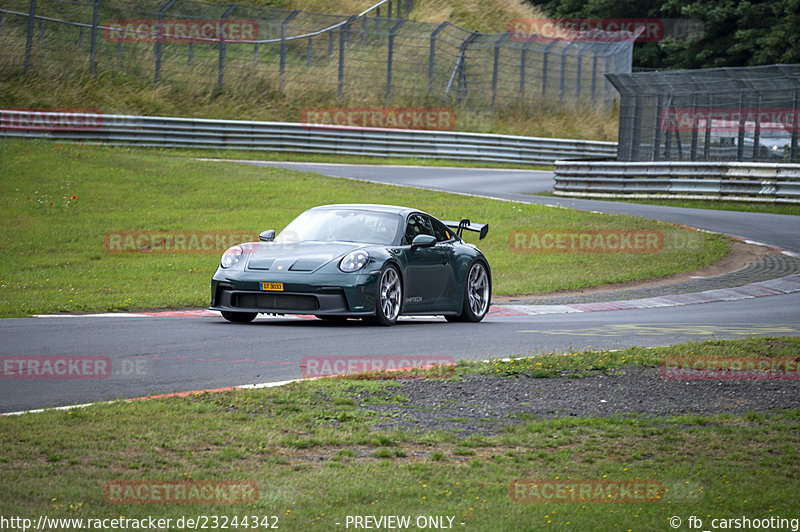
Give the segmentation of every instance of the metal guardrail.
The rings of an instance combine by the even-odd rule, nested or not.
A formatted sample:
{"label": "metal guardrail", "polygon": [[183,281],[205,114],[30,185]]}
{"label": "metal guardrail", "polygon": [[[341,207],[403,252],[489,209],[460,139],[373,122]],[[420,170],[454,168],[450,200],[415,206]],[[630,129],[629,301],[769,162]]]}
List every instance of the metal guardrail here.
{"label": "metal guardrail", "polygon": [[0,110],[0,136],[42,138],[57,140],[105,143],[113,145],[134,145],[154,147],[211,148],[373,156],[405,157],[541,165],[552,165],[558,158],[606,158],[616,155],[617,143],[611,142],[544,138],[443,131],[366,128],[310,125],[290,123],[116,115],[98,115],[97,126],[70,130],[55,126],[44,129],[22,129],[16,117],[28,111]]}
{"label": "metal guardrail", "polygon": [[554,193],[559,196],[598,198],[643,198],[698,199],[800,204],[800,164],[725,162],[627,162],[605,161],[562,161],[556,161]]}

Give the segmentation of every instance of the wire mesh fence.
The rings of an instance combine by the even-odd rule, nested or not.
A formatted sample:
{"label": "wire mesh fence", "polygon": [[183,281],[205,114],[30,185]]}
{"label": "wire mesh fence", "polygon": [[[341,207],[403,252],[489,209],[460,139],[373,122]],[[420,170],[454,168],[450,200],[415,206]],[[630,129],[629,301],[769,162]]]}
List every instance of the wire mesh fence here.
{"label": "wire mesh fence", "polygon": [[333,100],[371,104],[402,103],[438,103],[467,105],[478,110],[501,106],[612,106],[617,95],[603,74],[630,72],[634,35],[611,40],[575,41],[560,39],[518,39],[508,33],[481,34],[448,23],[426,23],[406,19],[412,0],[385,0],[359,15],[343,16],[187,0],[5,0],[0,7],[0,71],[8,74],[55,69],[92,73],[108,71],[162,83],[214,87],[262,93],[273,90],[294,96],[305,95],[318,101]]}
{"label": "wire mesh fence", "polygon": [[773,66],[644,72],[628,74],[611,74],[607,76],[621,95],[618,155],[618,161],[721,161],[798,162],[798,132],[800,113],[800,65],[771,65]]}

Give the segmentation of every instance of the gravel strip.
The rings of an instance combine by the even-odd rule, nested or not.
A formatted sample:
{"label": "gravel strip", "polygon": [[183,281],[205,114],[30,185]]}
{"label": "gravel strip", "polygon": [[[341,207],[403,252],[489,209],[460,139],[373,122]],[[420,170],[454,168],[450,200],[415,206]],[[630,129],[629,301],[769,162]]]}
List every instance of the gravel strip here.
{"label": "gravel strip", "polygon": [[751,411],[800,408],[800,381],[679,381],[662,379],[657,368],[632,366],[618,369],[612,374],[601,373],[583,378],[534,378],[528,377],[504,378],[476,375],[466,376],[460,381],[437,381],[422,379],[399,380],[402,386],[391,391],[408,399],[404,404],[366,405],[362,408],[396,416],[391,421],[377,423],[372,430],[390,430],[399,429],[420,431],[453,430],[464,436],[476,433],[493,434],[503,426],[531,418],[544,419],[563,417],[602,417],[630,413],[660,416],[689,414],[706,415],[724,413],[738,415]]}

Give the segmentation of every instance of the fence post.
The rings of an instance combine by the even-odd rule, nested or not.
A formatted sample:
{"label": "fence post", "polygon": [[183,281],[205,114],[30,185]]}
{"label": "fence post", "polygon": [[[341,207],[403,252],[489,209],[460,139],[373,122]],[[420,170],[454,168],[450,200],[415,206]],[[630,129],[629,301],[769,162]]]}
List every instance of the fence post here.
{"label": "fence post", "polygon": [[457,103],[461,104],[467,95],[468,87],[466,69],[466,53],[468,46],[481,34],[476,31],[471,34],[461,45],[459,58],[456,66],[458,75],[457,98]]}
{"label": "fence post", "polygon": [[494,108],[496,100],[497,86],[498,76],[499,58],[499,54],[500,46],[505,39],[508,38],[509,34],[508,32],[501,34],[501,37],[496,40],[494,44],[494,57],[492,79],[492,90],[491,107]]}
{"label": "fence post", "polygon": [[408,14],[409,16],[411,9],[412,11],[412,1],[414,0],[406,0],[405,5],[404,3],[405,9],[405,18],[408,18]]}
{"label": "fence post", "polygon": [[329,58],[332,57],[333,51],[334,35],[333,31],[329,31],[328,34],[329,34],[328,55]]}
{"label": "fence post", "polygon": [[157,86],[160,82],[161,74],[162,44],[163,36],[163,21],[164,13],[178,0],[168,0],[166,4],[158,11],[158,27],[154,52],[155,52],[155,69],[154,82]]}
{"label": "fence post", "polygon": [[580,104],[581,91],[582,79],[582,69],[583,55],[588,51],[593,49],[596,44],[591,42],[586,44],[585,44],[581,50],[578,54],[577,66],[576,81],[576,104]]}
{"label": "fence post", "polygon": [[343,95],[344,63],[345,57],[345,41],[347,28],[353,21],[357,17],[354,15],[349,17],[345,24],[340,27],[339,36],[339,53],[338,76],[338,99],[341,100]]}
{"label": "fence post", "polygon": [[313,39],[313,37],[309,37],[308,41],[307,50],[307,66],[311,66],[312,64]]}
{"label": "fence post", "polygon": [[435,46],[436,39],[438,35],[450,22],[443,22],[431,33],[430,40],[429,62],[428,71],[428,95],[431,95],[433,90],[434,74]]}
{"label": "fence post", "polygon": [[31,61],[31,52],[33,36],[36,5],[36,0],[30,0],[27,33],[25,54],[24,63],[24,72],[27,73],[29,69]]}
{"label": "fence post", "polygon": [[279,72],[280,93],[284,92],[285,78],[285,70],[287,49],[286,38],[286,27],[288,23],[300,13],[300,10],[296,9],[289,14],[281,23],[280,38],[280,49]]}
{"label": "fence post", "polygon": [[754,113],[756,117],[754,128],[753,147],[752,159],[755,163],[760,157],[760,141],[761,131],[760,124],[759,113],[761,109],[761,96],[759,92],[757,96],[756,107],[756,113]]}
{"label": "fence post", "polygon": [[559,41],[555,40],[546,47],[543,53],[542,79],[542,98],[544,99],[546,92],[547,82],[548,60],[550,51]]}
{"label": "fence post", "polygon": [[[800,125],[796,119],[795,121],[792,130],[790,150],[790,163],[797,163],[798,159],[798,137]],[[800,108],[800,90],[796,89],[795,88],[793,100],[793,116],[796,117]]]}
{"label": "fence post", "polygon": [[97,42],[97,34],[99,22],[99,6],[102,0],[95,0],[93,5],[92,26],[90,53],[90,74],[94,75],[96,66],[95,65]]}
{"label": "fence post", "polygon": [[233,4],[224,12],[220,19],[220,39],[218,75],[218,87],[221,88],[224,86],[224,68],[226,53],[225,28],[225,21],[230,14],[239,4]]}
{"label": "fence post", "polygon": [[[692,127],[692,131],[690,151],[690,160],[695,161],[697,157],[698,137],[698,124],[697,113],[695,112],[693,114]],[[696,112],[697,106],[697,96],[695,93],[692,97],[692,109]]]}
{"label": "fence post", "polygon": [[253,54],[253,67],[257,67],[259,59],[259,43],[255,42],[257,43],[254,43]]}
{"label": "fence post", "polygon": [[743,161],[744,148],[745,126],[745,118],[744,107],[745,97],[742,91],[739,98],[739,117],[740,115],[738,134],[737,159],[739,162]]}
{"label": "fence post", "polygon": [[707,95],[706,98],[706,126],[704,134],[704,147],[703,160],[708,160],[709,157],[711,137],[711,131],[712,123],[710,117],[710,111],[713,107],[712,103],[713,99],[713,95]]}
{"label": "fence post", "polygon": [[524,101],[525,85],[526,57],[528,49],[534,41],[530,38],[523,46],[521,52],[520,72],[519,93],[520,95],[519,100],[521,104]]}
{"label": "fence post", "polygon": [[660,160],[659,153],[661,142],[661,136],[662,132],[660,118],[662,114],[663,102],[663,94],[658,94],[655,118],[653,152],[653,161],[657,161]]}
{"label": "fence post", "polygon": [[387,15],[387,19],[391,20],[392,18],[392,0],[388,0],[387,7],[388,12]]}
{"label": "fence post", "polygon": [[565,76],[566,66],[567,52],[576,44],[574,41],[569,44],[562,50],[561,63],[560,79],[559,100],[559,104],[562,104],[565,92]]}
{"label": "fence post", "polygon": [[396,31],[405,23],[407,19],[402,19],[390,29],[388,37],[388,48],[386,94],[387,103],[391,99],[392,85],[393,52],[394,50],[394,40]]}

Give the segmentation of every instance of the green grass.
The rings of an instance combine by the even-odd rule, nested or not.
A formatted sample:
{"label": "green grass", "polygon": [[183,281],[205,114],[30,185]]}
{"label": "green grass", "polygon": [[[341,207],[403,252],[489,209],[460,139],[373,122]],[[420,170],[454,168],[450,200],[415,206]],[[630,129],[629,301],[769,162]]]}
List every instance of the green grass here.
{"label": "green grass", "polygon": [[[464,439],[451,432],[373,431],[369,427],[394,415],[376,413],[371,404],[392,404],[402,414],[404,400],[398,400],[396,381],[322,379],[273,388],[94,406],[87,408],[0,418],[0,476],[5,480],[0,515],[94,518],[177,517],[198,514],[226,516],[277,515],[281,530],[344,530],[345,515],[452,515],[457,529],[489,531],[530,530],[669,530],[668,518],[698,516],[709,526],[708,517],[793,517],[800,483],[799,432],[800,410],[788,410],[734,415],[649,417],[630,415],[601,418],[565,418],[546,420],[521,420],[493,436],[477,434]],[[643,479],[660,481],[667,490],[662,501],[640,504],[518,503],[509,498],[509,484],[518,479],[582,480]],[[102,489],[108,481],[223,481],[254,482],[259,491],[258,501],[245,505],[124,505],[105,502]],[[798,338],[763,338],[709,343],[717,355],[772,356],[798,352]],[[650,350],[654,357],[688,355],[707,344],[690,344]],[[567,353],[574,367],[591,372],[598,366],[595,354]]]}
{"label": "green grass", "polygon": [[[319,204],[346,202],[370,202],[415,206],[443,219],[469,218],[490,224],[489,236],[479,244],[492,265],[495,294],[526,294],[656,277],[699,268],[725,255],[730,247],[724,238],[665,223],[623,216],[597,214],[355,181],[287,170],[174,157],[163,151],[12,140],[0,141],[0,217],[4,231],[0,239],[0,316],[21,316],[44,312],[117,311],[160,308],[205,307],[209,301],[210,280],[223,249],[204,254],[182,253],[107,253],[104,249],[104,235],[126,231],[199,232],[235,232],[252,241],[260,231],[270,228],[279,230],[303,210]],[[664,249],[657,253],[516,253],[511,250],[508,239],[514,230],[581,231],[598,229],[640,229],[660,231],[664,236]]]}

